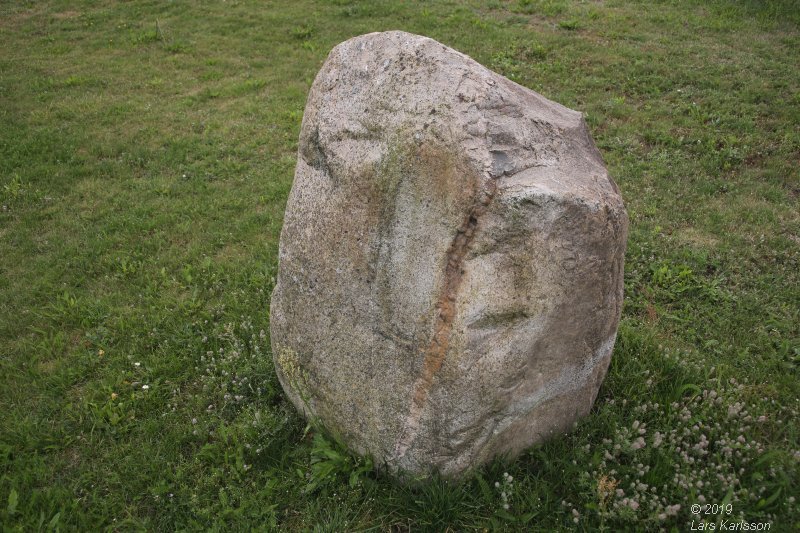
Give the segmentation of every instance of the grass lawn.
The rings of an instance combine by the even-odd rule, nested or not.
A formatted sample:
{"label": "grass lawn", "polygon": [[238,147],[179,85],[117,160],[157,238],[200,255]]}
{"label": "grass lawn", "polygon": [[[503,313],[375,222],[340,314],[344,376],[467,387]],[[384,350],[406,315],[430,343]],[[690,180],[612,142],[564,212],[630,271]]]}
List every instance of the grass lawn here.
{"label": "grass lawn", "polygon": [[[467,1],[121,2],[101,1],[0,1],[0,531],[74,530],[362,530],[397,531],[491,529],[526,530],[686,530],[704,523],[771,523],[771,531],[800,530],[800,9],[794,1]],[[431,36],[551,99],[586,113],[591,132],[626,200],[631,222],[625,273],[625,307],[611,368],[592,413],[571,433],[530,450],[514,462],[497,461],[462,481],[398,485],[313,430],[309,431],[281,393],[270,358],[268,306],[277,268],[277,247],[285,202],[290,189],[305,98],[313,78],[332,46],[356,34],[395,28]],[[692,504],[712,506],[693,516]]]}

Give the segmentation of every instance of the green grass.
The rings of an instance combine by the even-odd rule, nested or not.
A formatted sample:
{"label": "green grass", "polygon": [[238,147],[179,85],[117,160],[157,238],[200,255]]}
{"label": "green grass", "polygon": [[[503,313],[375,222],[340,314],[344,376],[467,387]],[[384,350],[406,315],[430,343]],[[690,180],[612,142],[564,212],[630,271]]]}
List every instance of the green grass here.
{"label": "green grass", "polygon": [[[0,524],[3,530],[274,529],[307,530],[586,530],[689,529],[692,503],[731,504],[732,514],[720,518],[772,523],[772,532],[800,529],[800,282],[800,11],[793,1],[660,2],[523,0],[511,2],[297,2],[0,2],[0,428]],[[274,282],[282,214],[291,183],[305,95],[329,48],[353,35],[396,28],[431,36],[554,100],[586,113],[592,134],[623,193],[631,219],[626,268],[625,307],[611,369],[592,413],[572,431],[506,464],[498,460],[460,483],[396,484],[306,426],[283,397],[271,364],[267,307]]]}

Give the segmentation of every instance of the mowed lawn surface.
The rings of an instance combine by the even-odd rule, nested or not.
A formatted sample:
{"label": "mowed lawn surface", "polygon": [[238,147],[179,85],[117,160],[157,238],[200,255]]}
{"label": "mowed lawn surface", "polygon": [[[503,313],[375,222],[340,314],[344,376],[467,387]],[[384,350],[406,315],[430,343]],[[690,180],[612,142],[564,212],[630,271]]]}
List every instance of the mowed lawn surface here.
{"label": "mowed lawn surface", "polygon": [[[664,2],[522,0],[515,2],[296,2],[27,1],[0,4],[0,530],[392,530],[685,530],[701,523],[770,523],[772,532],[800,528],[800,11],[794,1]],[[457,483],[440,480],[398,485],[303,422],[283,397],[270,360],[268,304],[276,273],[278,239],[295,163],[298,133],[307,91],[331,47],[353,35],[395,28],[431,36],[551,99],[586,113],[591,132],[626,200],[631,222],[625,273],[625,306],[612,366],[592,413],[571,433],[532,449],[514,462],[497,461]],[[691,504],[723,504],[722,514],[692,515]]]}

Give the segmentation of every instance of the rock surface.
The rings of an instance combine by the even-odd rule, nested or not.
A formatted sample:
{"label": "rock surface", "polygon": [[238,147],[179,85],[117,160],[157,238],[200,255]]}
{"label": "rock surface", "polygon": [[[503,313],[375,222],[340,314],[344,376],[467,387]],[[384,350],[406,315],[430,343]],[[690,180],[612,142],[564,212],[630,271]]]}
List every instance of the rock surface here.
{"label": "rock surface", "polygon": [[352,38],[333,49],[311,87],[302,125],[297,166],[280,241],[279,274],[271,305],[271,339],[278,376],[291,401],[308,416],[313,416],[354,450],[371,456],[394,473],[457,475],[500,454],[514,455],[552,434],[565,431],[591,407],[609,365],[622,305],[623,260],[628,221],[618,189],[607,173],[582,116],[485,68],[470,58],[431,39],[402,32],[384,32]]}

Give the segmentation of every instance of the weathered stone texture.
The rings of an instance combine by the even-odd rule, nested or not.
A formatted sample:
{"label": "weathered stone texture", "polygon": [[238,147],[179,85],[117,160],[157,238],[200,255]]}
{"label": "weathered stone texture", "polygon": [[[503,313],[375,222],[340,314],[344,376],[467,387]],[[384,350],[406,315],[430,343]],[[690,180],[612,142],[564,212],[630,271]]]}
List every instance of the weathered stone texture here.
{"label": "weathered stone texture", "polygon": [[368,34],[343,42],[331,52],[311,88],[303,120],[295,180],[287,205],[280,245],[280,270],[271,305],[271,338],[279,378],[295,406],[318,419],[358,453],[369,454],[394,472],[458,474],[501,453],[515,454],[555,432],[561,432],[589,411],[608,367],[620,316],[627,218],[619,191],[607,173],[581,115],[495,74],[466,56],[431,39],[400,32]]}

